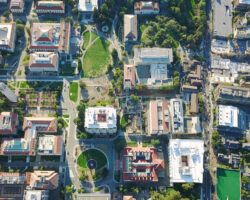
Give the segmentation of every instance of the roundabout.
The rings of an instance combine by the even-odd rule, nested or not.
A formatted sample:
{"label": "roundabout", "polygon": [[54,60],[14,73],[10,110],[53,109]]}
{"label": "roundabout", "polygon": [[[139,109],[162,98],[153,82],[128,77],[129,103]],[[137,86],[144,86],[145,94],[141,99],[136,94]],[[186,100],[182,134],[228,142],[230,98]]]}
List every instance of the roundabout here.
{"label": "roundabout", "polygon": [[108,162],[106,156],[101,150],[95,149],[88,149],[88,150],[81,152],[77,159],[77,166],[79,175],[79,179],[82,181],[88,181],[90,182],[100,180],[107,176],[108,170]]}

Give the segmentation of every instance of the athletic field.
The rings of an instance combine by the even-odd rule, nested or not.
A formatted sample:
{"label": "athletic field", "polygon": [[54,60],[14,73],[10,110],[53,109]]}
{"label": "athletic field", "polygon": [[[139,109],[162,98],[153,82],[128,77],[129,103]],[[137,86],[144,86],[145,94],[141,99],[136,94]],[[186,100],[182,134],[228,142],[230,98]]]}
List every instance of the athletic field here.
{"label": "athletic field", "polygon": [[236,170],[230,170],[219,168],[217,170],[217,193],[219,200],[240,200],[240,172]]}

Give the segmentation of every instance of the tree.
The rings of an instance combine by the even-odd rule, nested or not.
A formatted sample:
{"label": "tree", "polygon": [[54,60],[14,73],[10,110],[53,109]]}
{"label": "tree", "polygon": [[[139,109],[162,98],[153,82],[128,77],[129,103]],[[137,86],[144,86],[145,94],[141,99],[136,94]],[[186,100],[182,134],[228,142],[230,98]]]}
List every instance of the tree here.
{"label": "tree", "polygon": [[214,131],[212,134],[212,144],[213,148],[217,148],[222,144],[221,139],[221,137],[218,131]]}
{"label": "tree", "polygon": [[121,118],[120,122],[120,126],[122,130],[125,130],[128,124],[126,117],[123,115]]}
{"label": "tree", "polygon": [[150,194],[152,200],[181,200],[181,196],[180,192],[173,189],[167,189],[166,191],[162,192],[155,191],[151,191]]}
{"label": "tree", "polygon": [[151,139],[150,143],[155,147],[159,145],[160,144],[160,140],[158,139]]}
{"label": "tree", "polygon": [[72,194],[73,193],[73,189],[72,185],[68,185],[65,187],[66,193],[67,194]]}

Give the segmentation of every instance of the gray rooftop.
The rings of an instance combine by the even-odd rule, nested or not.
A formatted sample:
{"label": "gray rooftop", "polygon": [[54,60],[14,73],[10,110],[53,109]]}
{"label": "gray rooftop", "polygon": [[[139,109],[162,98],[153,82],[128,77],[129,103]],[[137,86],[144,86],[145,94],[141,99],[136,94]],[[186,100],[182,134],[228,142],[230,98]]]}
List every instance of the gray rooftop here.
{"label": "gray rooftop", "polygon": [[229,35],[233,33],[232,26],[232,5],[231,0],[215,0],[214,7],[214,18],[213,22],[214,26],[214,36],[224,37],[228,37]]}
{"label": "gray rooftop", "polygon": [[0,91],[10,102],[15,103],[17,102],[17,97],[13,91],[8,88],[9,87],[4,84],[5,83],[0,82]]}

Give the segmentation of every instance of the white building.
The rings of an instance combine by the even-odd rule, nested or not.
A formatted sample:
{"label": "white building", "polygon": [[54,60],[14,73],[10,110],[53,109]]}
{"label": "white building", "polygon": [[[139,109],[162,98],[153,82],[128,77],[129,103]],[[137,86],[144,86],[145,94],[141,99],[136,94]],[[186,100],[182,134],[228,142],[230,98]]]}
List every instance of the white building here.
{"label": "white building", "polygon": [[62,153],[63,141],[61,136],[49,135],[43,135],[45,136],[38,137],[38,141],[37,154],[40,155],[61,155]]}
{"label": "white building", "polygon": [[25,4],[24,0],[11,0],[10,5],[10,11],[13,13],[23,13],[24,11],[25,6],[23,5]]}
{"label": "white building", "polygon": [[170,139],[169,144],[169,168],[170,182],[171,184],[176,183],[202,183],[203,181],[203,170],[204,172],[203,166],[204,144],[203,140],[187,139]]}
{"label": "white building", "polygon": [[86,109],[85,114],[85,128],[86,132],[93,134],[100,135],[105,135],[112,134],[116,133],[117,129],[117,120],[116,109],[115,109],[112,107],[90,107]]}
{"label": "white building", "polygon": [[8,51],[10,52],[14,52],[15,48],[16,29],[16,24],[14,22],[12,23],[0,23],[0,50]]}
{"label": "white building", "polygon": [[27,200],[48,200],[49,198],[49,191],[47,190],[25,190],[24,193],[24,198],[22,199]]}
{"label": "white building", "polygon": [[134,7],[134,13],[137,14],[147,15],[154,14],[159,14],[160,8],[159,9],[159,4],[158,2],[148,1],[141,1],[139,2],[135,2]]}
{"label": "white building", "polygon": [[57,53],[51,52],[36,52],[31,54],[30,53],[29,68],[29,69],[31,73],[48,74],[57,74],[58,72],[59,58]]}
{"label": "white building", "polygon": [[234,131],[236,129],[232,129],[235,128],[239,130],[244,130],[249,129],[249,124],[248,120],[247,113],[238,108],[233,106],[223,105],[219,105],[218,108],[218,125],[219,127],[232,128],[228,130],[230,131],[230,130]]}
{"label": "white building", "polygon": [[172,133],[184,133],[184,120],[183,107],[183,103],[181,99],[171,99],[170,102],[170,113],[171,117]]}
{"label": "white building", "polygon": [[78,6],[78,10],[80,13],[81,11],[83,15],[83,19],[85,22],[89,22],[93,21],[93,11],[96,9],[98,9],[98,0],[79,0]]}
{"label": "white building", "polygon": [[135,48],[134,51],[134,66],[136,66],[136,74],[137,84],[142,84],[152,88],[158,87],[163,85],[166,84],[172,83],[172,79],[169,77],[168,72],[169,65],[173,62],[173,52],[171,48]]}
{"label": "white building", "polygon": [[35,4],[35,8],[37,13],[59,13],[63,14],[65,11],[65,6],[64,1],[59,1],[43,0],[38,0]]}

